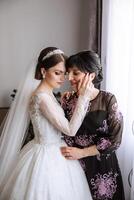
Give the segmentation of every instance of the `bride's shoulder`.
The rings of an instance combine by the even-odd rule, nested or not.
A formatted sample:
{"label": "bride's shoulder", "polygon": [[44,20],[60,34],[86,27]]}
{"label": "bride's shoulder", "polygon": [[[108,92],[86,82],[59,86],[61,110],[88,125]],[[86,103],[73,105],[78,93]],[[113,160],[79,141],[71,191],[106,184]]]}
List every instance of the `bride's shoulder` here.
{"label": "bride's shoulder", "polygon": [[40,91],[36,91],[34,92],[33,92],[30,98],[30,102],[34,103],[38,103],[38,104],[42,103],[49,104],[52,102],[54,101],[52,101],[54,97],[52,99],[52,96],[45,92]]}
{"label": "bride's shoulder", "polygon": [[42,97],[41,93],[35,91],[31,94],[30,99],[30,104],[35,103],[39,103],[41,99],[41,95]]}

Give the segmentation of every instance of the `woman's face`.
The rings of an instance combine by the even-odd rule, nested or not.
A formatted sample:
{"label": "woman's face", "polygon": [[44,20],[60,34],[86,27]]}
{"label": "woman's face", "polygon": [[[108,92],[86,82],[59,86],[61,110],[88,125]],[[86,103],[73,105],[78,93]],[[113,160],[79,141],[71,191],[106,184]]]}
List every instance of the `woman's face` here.
{"label": "woman's face", "polygon": [[85,75],[85,72],[80,71],[76,66],[73,67],[68,69],[68,78],[71,84],[71,85],[76,92],[78,90],[78,86],[80,82],[84,79]]}
{"label": "woman's face", "polygon": [[45,77],[44,81],[49,85],[49,87],[53,89],[58,88],[64,83],[65,77],[65,66],[64,62],[61,62],[59,63],[53,67],[52,67],[45,71]]}

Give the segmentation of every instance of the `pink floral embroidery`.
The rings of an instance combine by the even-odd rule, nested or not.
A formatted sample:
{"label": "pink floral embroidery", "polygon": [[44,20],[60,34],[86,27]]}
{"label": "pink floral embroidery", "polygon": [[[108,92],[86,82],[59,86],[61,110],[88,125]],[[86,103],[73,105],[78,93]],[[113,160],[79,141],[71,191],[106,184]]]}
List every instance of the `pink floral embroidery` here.
{"label": "pink floral embroidery", "polygon": [[106,173],[102,175],[98,173],[95,177],[96,178],[92,178],[91,181],[92,188],[94,191],[94,195],[93,195],[95,199],[100,200],[107,200],[112,199],[114,194],[115,194],[117,186],[117,181],[116,179],[118,175],[116,172],[115,175],[112,171],[108,173]]}
{"label": "pink floral embroidery", "polygon": [[79,145],[84,147],[88,146],[92,144],[94,144],[93,139],[96,135],[85,135],[87,134],[83,135],[75,136],[75,143]]}
{"label": "pink floral embroidery", "polygon": [[99,142],[99,144],[97,144],[97,149],[99,150],[103,150],[107,148],[111,145],[111,143],[109,139],[101,138]]}
{"label": "pink floral embroidery", "polygon": [[113,119],[116,121],[118,122],[116,123],[121,123],[123,117],[122,114],[118,109],[118,104],[116,103],[115,102],[112,106],[112,111],[113,111],[111,115],[109,115],[109,118],[110,120]]}
{"label": "pink floral embroidery", "polygon": [[84,171],[86,171],[86,167],[85,163],[81,158],[79,161],[81,165],[81,167],[82,167]]}
{"label": "pink floral embroidery", "polygon": [[102,127],[100,127],[96,130],[99,131],[103,132],[108,133],[108,127],[107,120],[103,120],[103,122]]}
{"label": "pink floral embroidery", "polygon": [[64,110],[66,110],[68,118],[71,119],[72,116],[76,106],[77,101],[77,97],[75,96],[71,96],[69,100],[66,99],[62,101],[62,106]]}
{"label": "pink floral embroidery", "polygon": [[120,142],[115,142],[115,144],[113,144],[113,148],[118,149],[120,145]]}
{"label": "pink floral embroidery", "polygon": [[112,110],[116,112],[118,108],[118,104],[116,103],[115,102],[112,106]]}
{"label": "pink floral embroidery", "polygon": [[[70,91],[70,93],[67,98],[66,96],[62,98],[61,102],[62,108],[63,106],[64,111],[66,111],[67,116],[69,120],[70,120],[74,112],[78,98],[78,96],[73,92],[71,93]],[[87,110],[87,114],[90,110],[90,108],[91,104],[89,101],[88,109]]]}
{"label": "pink floral embroidery", "polygon": [[64,139],[68,146],[73,146],[74,144],[74,137],[71,137],[66,135],[65,134]]}

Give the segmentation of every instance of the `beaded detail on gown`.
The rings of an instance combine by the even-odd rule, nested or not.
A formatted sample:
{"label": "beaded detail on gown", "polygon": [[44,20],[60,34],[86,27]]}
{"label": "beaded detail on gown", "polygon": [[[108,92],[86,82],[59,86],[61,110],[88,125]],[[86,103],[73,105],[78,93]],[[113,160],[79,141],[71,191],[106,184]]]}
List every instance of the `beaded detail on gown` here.
{"label": "beaded detail on gown", "polygon": [[[92,200],[92,199],[88,185],[84,172],[80,165],[78,161],[66,160],[62,155],[60,151],[60,147],[67,145],[62,138],[61,131],[64,131],[67,135],[71,129],[75,132],[80,125],[77,124],[74,118],[69,126],[68,120],[64,117],[64,112],[56,100],[52,97],[47,94],[42,93],[38,93],[31,97],[29,109],[30,111],[30,115],[33,126],[35,138],[24,146],[20,153],[20,156],[17,165],[4,188],[3,192],[0,195],[0,200],[76,200]],[[77,116],[79,122],[83,120],[85,111],[84,112],[85,107],[79,107],[76,112]],[[45,105],[43,99],[48,102]],[[78,116],[78,112],[80,112],[82,116]]]}

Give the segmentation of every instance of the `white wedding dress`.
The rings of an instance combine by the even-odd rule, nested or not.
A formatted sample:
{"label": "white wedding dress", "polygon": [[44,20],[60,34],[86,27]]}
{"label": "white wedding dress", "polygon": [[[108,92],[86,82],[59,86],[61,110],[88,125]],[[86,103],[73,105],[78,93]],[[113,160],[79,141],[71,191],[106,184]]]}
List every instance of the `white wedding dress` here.
{"label": "white wedding dress", "polygon": [[4,189],[0,195],[0,200],[92,200],[92,199],[88,185],[84,172],[79,163],[79,161],[73,160],[68,160],[63,157],[60,151],[60,147],[66,145],[62,138],[61,132],[70,135],[74,135],[77,131],[81,124],[86,112],[85,105],[86,105],[85,101],[87,101],[82,97],[80,97],[72,118],[70,124],[64,116],[64,112],[54,96],[52,96],[43,92],[44,93],[37,93],[31,97],[29,109],[32,122],[34,130],[35,138],[24,147],[21,151],[18,163],[4,188]]}

